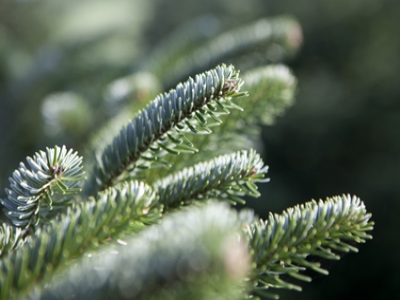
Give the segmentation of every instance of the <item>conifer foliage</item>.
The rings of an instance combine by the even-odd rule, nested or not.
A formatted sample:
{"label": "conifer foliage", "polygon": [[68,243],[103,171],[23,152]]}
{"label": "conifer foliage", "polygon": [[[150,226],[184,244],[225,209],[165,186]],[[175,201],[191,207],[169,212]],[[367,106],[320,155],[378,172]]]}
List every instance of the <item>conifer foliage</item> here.
{"label": "conifer foliage", "polygon": [[[186,27],[184,36],[176,43],[177,33],[140,64],[138,73],[115,79],[120,84],[145,72],[153,72],[154,83],[167,85],[183,76],[189,79],[140,106],[129,102],[129,95],[139,88],[132,85],[125,89],[126,95],[108,93],[106,101],[115,104],[116,117],[105,124],[88,144],[83,158],[71,149],[56,146],[28,157],[13,173],[1,203],[9,221],[0,226],[0,299],[242,299],[260,297],[277,298],[276,289],[301,290],[300,281],[312,281],[305,269],[328,275],[322,264],[309,260],[310,256],[338,260],[341,252],[358,251],[355,245],[371,238],[373,223],[361,200],[354,196],[342,195],[289,208],[281,214],[271,214],[267,220],[260,219],[250,210],[235,211],[230,205],[245,204],[246,197],[263,197],[258,190],[258,184],[266,182],[267,167],[256,150],[260,137],[260,125],[269,125],[293,103],[296,90],[296,79],[286,65],[271,65],[270,53],[279,48],[288,57],[300,46],[301,31],[296,21],[287,17],[262,20],[212,37],[201,47],[191,47],[195,39],[198,22]],[[225,60],[245,67],[241,73],[231,64],[220,64],[211,69],[207,64]],[[260,66],[260,52],[265,56],[264,66]],[[131,119],[124,123],[120,120],[128,115]]]}

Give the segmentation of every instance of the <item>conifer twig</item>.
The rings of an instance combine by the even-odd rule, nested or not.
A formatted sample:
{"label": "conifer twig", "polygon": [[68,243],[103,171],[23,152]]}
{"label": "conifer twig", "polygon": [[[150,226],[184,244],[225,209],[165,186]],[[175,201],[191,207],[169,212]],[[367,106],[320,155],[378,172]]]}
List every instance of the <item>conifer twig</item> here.
{"label": "conifer twig", "polygon": [[6,189],[7,199],[1,199],[1,204],[5,207],[6,215],[12,222],[14,226],[22,227],[26,228],[32,225],[37,225],[41,217],[44,217],[47,210],[51,210],[53,205],[58,203],[53,203],[52,195],[55,193],[64,194],[70,194],[80,191],[79,184],[84,178],[84,173],[82,165],[82,158],[78,154],[71,149],[68,152],[65,146],[61,147],[56,146],[55,148],[47,148],[47,152],[41,151],[35,154],[32,158],[27,156],[27,161],[30,169],[21,162],[19,168],[14,171],[12,178],[10,178],[10,189]]}
{"label": "conifer twig", "polygon": [[93,197],[87,201],[81,202],[70,207],[62,214],[53,219],[49,225],[43,226],[22,245],[17,250],[2,258],[0,262],[0,299],[6,300],[20,297],[25,293],[35,284],[51,277],[55,271],[90,250],[113,239],[121,238],[126,232],[135,233],[143,229],[145,225],[156,223],[160,218],[158,202],[156,196],[150,187],[142,183],[130,182],[117,187],[109,189],[99,194],[96,202]]}
{"label": "conifer twig", "polygon": [[374,222],[370,221],[371,214],[367,213],[364,205],[359,198],[348,195],[329,198],[325,201],[313,201],[288,209],[281,214],[270,214],[268,220],[256,222],[248,226],[247,231],[255,269],[251,273],[250,278],[255,284],[253,291],[257,294],[275,298],[274,294],[265,291],[270,288],[283,288],[301,291],[301,287],[285,280],[281,276],[286,275],[302,281],[311,281],[310,277],[301,273],[307,268],[327,276],[328,271],[322,268],[318,262],[313,262],[306,260],[310,255],[328,259],[339,260],[340,256],[334,252],[359,252],[351,243],[363,243],[368,239],[373,238],[367,232],[373,229]]}
{"label": "conifer twig", "polygon": [[251,151],[241,151],[234,153],[220,156],[208,162],[199,163],[193,166],[180,171],[155,182],[153,186],[160,196],[160,201],[166,209],[188,204],[195,200],[217,199],[226,200],[233,204],[246,202],[238,196],[248,195],[255,197],[259,197],[260,195],[254,182],[269,181],[263,177],[268,169],[263,163],[259,155],[253,150]]}
{"label": "conifer twig", "polygon": [[132,239],[126,239],[123,244],[104,248],[99,252],[94,253],[89,257],[79,260],[68,269],[55,275],[42,292],[38,289],[36,295],[31,299],[72,299],[102,299],[171,300],[192,299],[196,300],[207,299],[243,299],[247,285],[244,279],[249,268],[249,262],[247,250],[242,240],[238,239],[239,225],[236,213],[220,203],[213,204],[181,211],[168,215],[160,224],[147,229]]}
{"label": "conifer twig", "polygon": [[138,168],[146,168],[158,161],[162,162],[161,157],[167,153],[179,154],[181,152],[188,152],[192,153],[198,151],[190,141],[184,135],[188,133],[197,134],[206,134],[211,132],[206,120],[218,114],[218,109],[228,113],[230,108],[239,109],[230,99],[246,95],[246,93],[239,92],[242,84],[238,71],[232,66],[221,65],[214,69],[196,76],[195,79],[190,78],[184,84],[180,83],[174,90],[159,96],[138,114],[127,126],[122,128],[119,134],[105,149],[93,171],[86,187],[86,193],[91,194],[111,186],[124,178],[126,174]]}

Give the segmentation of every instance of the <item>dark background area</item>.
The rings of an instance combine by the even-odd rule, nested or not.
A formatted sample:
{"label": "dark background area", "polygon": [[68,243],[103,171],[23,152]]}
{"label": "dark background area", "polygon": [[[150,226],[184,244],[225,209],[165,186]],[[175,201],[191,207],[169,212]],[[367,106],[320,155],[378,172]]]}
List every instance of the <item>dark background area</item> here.
{"label": "dark background area", "polygon": [[67,91],[81,95],[90,107],[101,106],[103,87],[114,79],[126,74],[167,35],[190,20],[207,14],[215,16],[226,30],[262,17],[286,14],[294,16],[303,28],[303,46],[295,57],[286,62],[293,70],[298,79],[299,89],[296,104],[273,126],[264,128],[265,161],[270,167],[271,182],[261,188],[263,197],[249,202],[263,218],[270,212],[279,212],[290,206],[310,200],[346,193],[355,194],[364,201],[376,224],[373,234],[374,239],[359,247],[360,253],[345,255],[339,263],[327,263],[331,272],[329,276],[316,277],[312,283],[303,284],[303,292],[281,292],[281,299],[400,299],[400,293],[397,285],[400,280],[399,244],[400,176],[400,34],[400,2],[395,0],[305,1],[222,0],[120,1],[18,1],[0,4],[0,191],[8,185],[7,179],[25,157],[56,143],[81,149],[89,134],[86,128],[95,129],[101,118],[101,108],[94,114],[87,110],[87,118],[91,125],[74,123],[62,136],[52,136],[46,133],[41,111],[41,103],[46,96],[54,92]]}

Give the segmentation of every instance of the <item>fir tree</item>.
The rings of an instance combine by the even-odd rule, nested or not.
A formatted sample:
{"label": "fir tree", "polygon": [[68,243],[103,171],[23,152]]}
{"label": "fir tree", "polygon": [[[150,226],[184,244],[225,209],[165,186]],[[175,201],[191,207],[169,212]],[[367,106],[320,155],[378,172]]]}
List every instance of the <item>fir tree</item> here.
{"label": "fir tree", "polygon": [[[369,239],[373,224],[362,202],[356,196],[344,195],[306,203],[269,216],[266,220],[259,219],[250,209],[235,210],[229,205],[244,204],[246,197],[262,197],[256,185],[267,181],[267,167],[256,150],[259,144],[261,125],[269,125],[293,103],[296,90],[296,79],[286,66],[268,64],[279,52],[282,57],[290,55],[299,47],[301,39],[299,25],[288,16],[263,20],[217,35],[198,45],[198,23],[194,23],[175,34],[138,66],[137,72],[110,83],[105,94],[105,102],[115,115],[94,135],[82,157],[72,149],[56,146],[28,157],[13,173],[1,203],[9,221],[0,227],[0,299],[243,299],[262,296],[276,298],[276,289],[301,290],[300,281],[312,281],[307,270],[328,274],[321,264],[310,259],[314,257],[337,260],[343,252],[357,252],[355,245]],[[147,90],[149,96],[162,85],[169,87],[185,77],[184,81],[150,101],[128,101]],[[50,97],[47,101],[65,100],[59,92],[58,98]],[[57,116],[45,115],[53,125]],[[243,76],[233,64],[244,69]],[[151,82],[146,88],[143,78]]]}

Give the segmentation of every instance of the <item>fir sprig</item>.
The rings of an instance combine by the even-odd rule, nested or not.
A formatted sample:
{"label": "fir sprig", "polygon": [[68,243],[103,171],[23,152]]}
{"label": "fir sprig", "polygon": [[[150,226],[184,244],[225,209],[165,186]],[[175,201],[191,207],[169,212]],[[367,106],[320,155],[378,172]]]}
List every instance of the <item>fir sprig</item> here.
{"label": "fir sprig", "polygon": [[96,166],[86,187],[87,194],[92,194],[108,187],[123,179],[126,174],[138,168],[147,168],[155,162],[160,162],[160,158],[167,153],[179,154],[181,152],[188,152],[192,153],[198,151],[186,137],[186,133],[203,134],[212,132],[207,123],[208,119],[212,118],[218,123],[218,116],[221,112],[228,113],[231,108],[241,109],[232,102],[232,98],[243,96],[245,92],[239,92],[242,84],[238,71],[232,66],[221,65],[212,70],[196,75],[195,79],[190,78],[184,84],[180,83],[176,88],[167,93],[160,95],[136,116],[127,126],[122,128],[119,135],[115,137],[112,143],[107,146]]}
{"label": "fir sprig", "polygon": [[210,161],[199,163],[155,182],[153,186],[160,196],[160,202],[167,208],[171,208],[183,205],[187,205],[196,200],[204,201],[210,198],[222,200],[226,200],[233,204],[246,202],[238,196],[248,195],[254,197],[260,196],[260,195],[254,182],[267,181],[264,177],[269,167],[264,166],[263,162],[259,155],[253,150],[249,151],[242,151],[217,157]]}
{"label": "fir sprig", "polygon": [[133,238],[126,239],[124,244],[109,246],[82,259],[73,264],[67,269],[55,275],[42,291],[38,289],[36,294],[30,299],[109,299],[164,300],[191,299],[195,300],[210,299],[243,299],[247,284],[244,279],[249,269],[249,259],[246,247],[243,241],[239,239],[239,224],[236,213],[220,203],[213,204],[177,212],[166,217],[160,224],[147,229]]}
{"label": "fir sprig", "polygon": [[[291,70],[286,65],[270,65],[256,68],[246,72],[243,78],[245,83],[244,86],[248,91],[251,96],[248,102],[240,101],[239,104],[246,111],[251,111],[243,116],[245,119],[244,123],[251,125],[253,124],[272,125],[274,122],[276,117],[281,116],[286,110],[288,108],[294,104],[297,90],[297,81]],[[245,126],[239,129],[243,130]]]}
{"label": "fir sprig", "polygon": [[12,222],[14,226],[23,227],[25,228],[38,223],[41,217],[45,217],[48,210],[51,210],[54,203],[52,197],[53,194],[70,194],[80,191],[79,184],[85,177],[82,165],[82,158],[75,152],[71,148],[68,152],[65,146],[61,147],[56,146],[55,148],[47,148],[46,152],[42,151],[37,152],[33,157],[27,157],[27,161],[30,168],[21,162],[19,168],[13,172],[13,176],[9,178],[10,182],[10,189],[5,189],[7,195],[7,199],[1,199],[1,203],[5,208],[5,214]]}
{"label": "fir sprig", "polygon": [[[286,16],[271,18],[264,18],[243,26],[226,31],[202,44],[202,45],[186,52],[180,51],[181,55],[176,59],[172,59],[169,65],[164,64],[163,68],[154,70],[166,87],[170,86],[175,82],[191,74],[195,74],[209,68],[221,61],[234,61],[233,64],[242,63],[241,69],[246,69],[253,68],[258,65],[273,61],[275,62],[281,60],[285,56],[289,56],[298,50],[302,42],[302,36],[300,25],[293,18]],[[260,59],[251,59],[252,55]],[[172,56],[166,51],[167,55]]]}
{"label": "fir sprig", "polygon": [[158,203],[156,196],[150,187],[142,183],[130,182],[117,187],[109,189],[99,194],[97,201],[93,197],[88,201],[78,203],[68,208],[66,212],[57,216],[49,225],[44,226],[39,230],[23,245],[0,261],[0,299],[13,299],[13,297],[19,297],[29,290],[34,284],[52,276],[53,272],[89,250],[94,248],[111,240],[115,240],[122,237],[127,232],[134,233],[140,231],[146,225],[156,223],[160,218]]}
{"label": "fir sprig", "polygon": [[366,239],[373,238],[367,232],[372,230],[374,223],[370,220],[371,214],[367,213],[364,205],[359,198],[344,195],[329,198],[325,201],[313,201],[288,209],[281,214],[270,214],[268,220],[257,222],[247,227],[247,232],[253,260],[255,267],[249,278],[256,284],[253,290],[255,294],[276,298],[276,295],[266,292],[270,288],[283,288],[301,291],[301,287],[286,280],[281,276],[285,275],[303,281],[311,281],[310,277],[302,273],[307,268],[327,276],[328,271],[320,267],[320,263],[307,260],[310,255],[328,259],[340,260],[340,256],[335,252],[358,252],[357,248],[350,243],[364,243]]}

